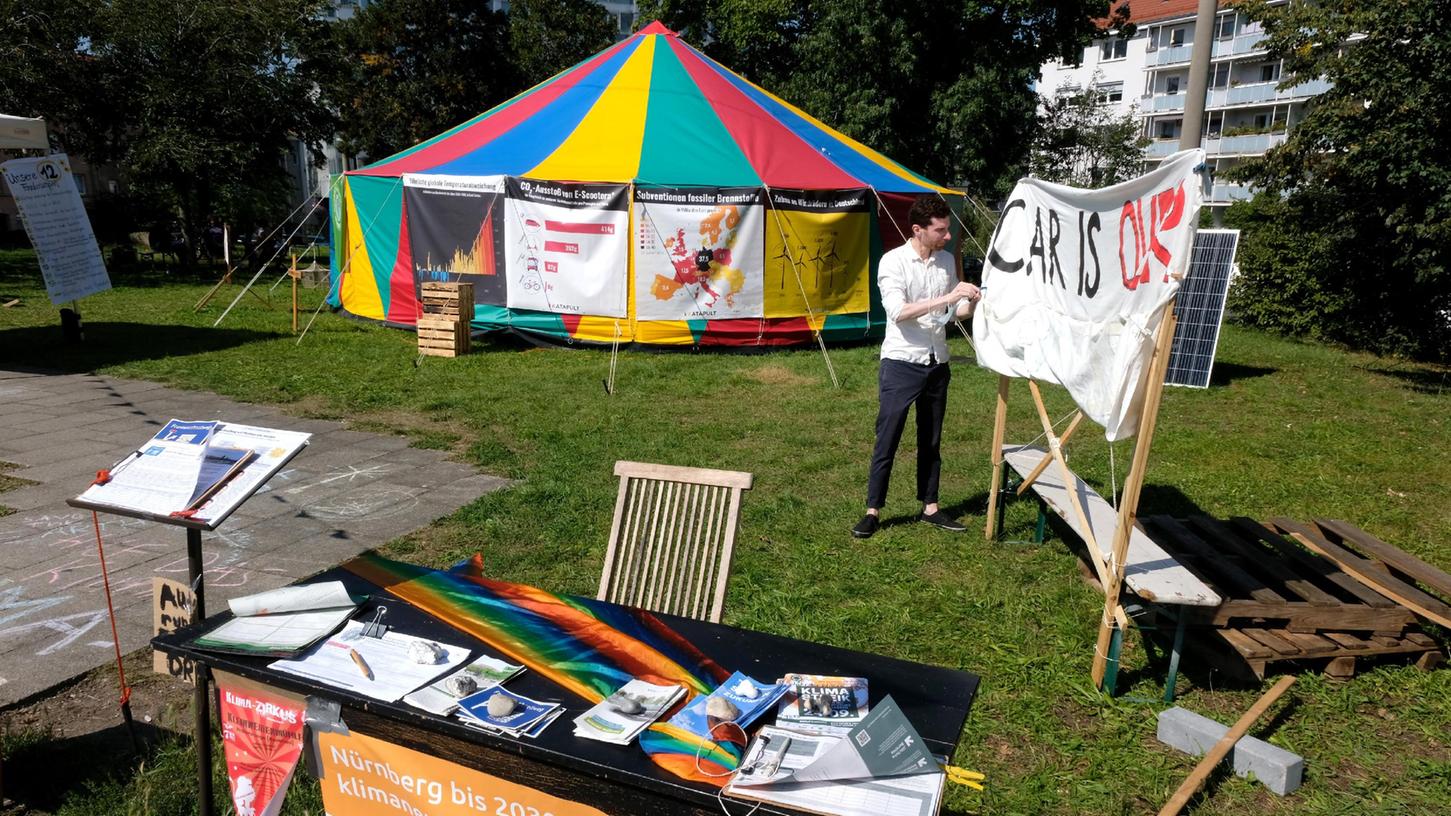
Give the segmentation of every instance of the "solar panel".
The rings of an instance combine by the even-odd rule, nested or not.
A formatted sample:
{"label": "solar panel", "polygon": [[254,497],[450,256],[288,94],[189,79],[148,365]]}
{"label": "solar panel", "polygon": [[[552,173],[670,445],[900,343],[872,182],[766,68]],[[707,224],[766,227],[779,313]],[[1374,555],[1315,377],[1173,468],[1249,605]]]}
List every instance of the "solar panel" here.
{"label": "solar panel", "polygon": [[1202,229],[1197,232],[1190,260],[1188,273],[1176,297],[1178,321],[1164,384],[1208,388],[1223,316],[1230,274],[1233,265],[1240,230],[1222,229]]}

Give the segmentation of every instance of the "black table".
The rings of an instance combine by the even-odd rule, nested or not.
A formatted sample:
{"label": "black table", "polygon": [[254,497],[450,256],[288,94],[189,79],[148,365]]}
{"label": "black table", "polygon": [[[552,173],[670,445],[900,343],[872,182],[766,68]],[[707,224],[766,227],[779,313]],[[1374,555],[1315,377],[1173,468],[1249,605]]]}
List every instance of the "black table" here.
{"label": "black table", "polygon": [[[567,709],[546,731],[533,740],[495,736],[402,703],[386,703],[266,668],[274,659],[210,652],[191,647],[189,640],[231,618],[229,611],[152,641],[156,649],[283,690],[341,702],[343,721],[349,729],[621,816],[638,816],[718,813],[715,788],[676,777],[655,765],[637,744],[619,746],[573,737],[571,720],[591,705],[532,671],[509,680],[508,689],[532,698],[560,702]],[[934,752],[952,757],[980,680],[971,673],[900,660],[691,619],[660,614],[659,618],[726,669],[768,681],[790,672],[868,677],[871,704],[890,694]],[[355,618],[368,621],[377,605],[387,605],[386,623],[399,632],[439,640],[502,658],[499,652],[339,567],[304,582],[341,580],[354,596],[372,596]],[[762,805],[760,813],[793,814],[798,812]]]}

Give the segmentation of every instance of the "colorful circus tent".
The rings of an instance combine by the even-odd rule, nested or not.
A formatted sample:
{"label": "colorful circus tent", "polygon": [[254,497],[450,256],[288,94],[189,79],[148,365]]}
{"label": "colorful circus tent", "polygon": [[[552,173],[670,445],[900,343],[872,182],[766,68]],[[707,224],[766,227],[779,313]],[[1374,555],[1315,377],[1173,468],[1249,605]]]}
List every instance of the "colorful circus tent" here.
{"label": "colorful circus tent", "polygon": [[473,283],[475,329],[516,331],[553,340],[683,345],[759,346],[862,339],[880,334],[884,320],[874,282],[881,252],[905,241],[907,208],[918,195],[941,195],[960,214],[962,194],[931,182],[809,116],[700,53],[659,22],[470,121],[389,158],[332,179],[332,304],[355,316],[411,327],[419,317],[418,285],[431,280]]}

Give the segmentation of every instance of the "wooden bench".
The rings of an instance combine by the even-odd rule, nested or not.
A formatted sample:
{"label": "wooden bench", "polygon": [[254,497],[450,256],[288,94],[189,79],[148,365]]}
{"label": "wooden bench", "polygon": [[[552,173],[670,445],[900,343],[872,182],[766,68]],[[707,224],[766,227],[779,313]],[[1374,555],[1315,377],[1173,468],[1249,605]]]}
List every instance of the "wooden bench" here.
{"label": "wooden bench", "polygon": [[[1124,581],[1129,590],[1146,601],[1167,606],[1218,607],[1222,600],[1220,595],[1151,539],[1137,523],[1130,536],[1124,567]],[[1091,541],[1097,546],[1100,563],[1107,562],[1117,524],[1117,510],[1075,474],[1073,486],[1090,527],[1086,536],[1057,467],[1048,466],[1030,484],[1042,508],[1051,509],[1086,543]],[[1004,467],[1010,467],[1025,480],[1049,454],[1044,448],[1024,445],[1003,445],[1002,450]],[[1166,703],[1173,698],[1187,614],[1175,613],[1176,625],[1165,692]],[[1117,634],[1109,654],[1111,666],[1116,666],[1120,642]],[[1112,691],[1112,677],[1105,680],[1105,688]]]}

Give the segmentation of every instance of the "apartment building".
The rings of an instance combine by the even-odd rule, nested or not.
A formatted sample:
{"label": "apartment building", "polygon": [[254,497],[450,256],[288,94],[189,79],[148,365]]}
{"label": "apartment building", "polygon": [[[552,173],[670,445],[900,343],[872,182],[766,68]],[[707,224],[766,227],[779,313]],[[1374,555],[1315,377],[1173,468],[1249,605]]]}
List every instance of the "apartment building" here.
{"label": "apartment building", "polygon": [[[1040,94],[1047,96],[1065,89],[1098,91],[1100,102],[1143,121],[1143,134],[1151,140],[1144,153],[1149,168],[1177,150],[1182,131],[1185,96],[1189,82],[1189,65],[1196,32],[1197,0],[1139,0],[1128,6],[1134,27],[1127,37],[1118,30],[1108,30],[1084,50],[1076,65],[1050,61],[1041,70]],[[1211,168],[1216,175],[1285,141],[1288,133],[1304,118],[1313,99],[1330,87],[1323,79],[1310,78],[1282,90],[1283,64],[1265,53],[1261,27],[1233,8],[1221,8],[1208,35],[1213,41],[1202,141]],[[1252,195],[1251,188],[1215,179],[1207,206],[1223,207]]]}

